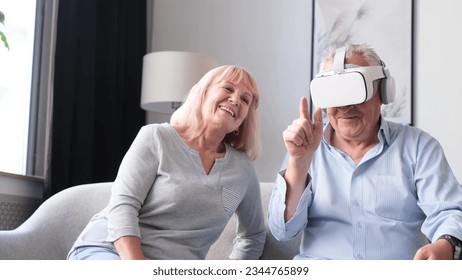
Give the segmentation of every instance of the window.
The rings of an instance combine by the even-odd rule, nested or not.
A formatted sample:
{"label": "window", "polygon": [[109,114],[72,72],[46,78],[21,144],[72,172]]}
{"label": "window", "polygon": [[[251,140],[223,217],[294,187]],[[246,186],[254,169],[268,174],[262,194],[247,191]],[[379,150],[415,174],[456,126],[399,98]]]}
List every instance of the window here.
{"label": "window", "polygon": [[10,49],[8,50],[2,43],[0,54],[1,67],[0,68],[0,129],[2,133],[0,140],[0,170],[12,173],[25,174],[26,167],[27,143],[29,119],[30,99],[30,93],[32,69],[33,48],[35,24],[35,0],[0,0],[0,7],[5,16],[5,23],[3,29],[8,41]]}
{"label": "window", "polygon": [[44,162],[46,146],[46,129],[48,125],[48,112],[51,89],[50,77],[52,77],[53,28],[56,17],[57,0],[0,0],[0,9],[5,15],[5,24],[0,26],[7,38],[9,50],[0,41],[0,129],[1,133],[0,142],[0,171],[22,175],[44,176]]}

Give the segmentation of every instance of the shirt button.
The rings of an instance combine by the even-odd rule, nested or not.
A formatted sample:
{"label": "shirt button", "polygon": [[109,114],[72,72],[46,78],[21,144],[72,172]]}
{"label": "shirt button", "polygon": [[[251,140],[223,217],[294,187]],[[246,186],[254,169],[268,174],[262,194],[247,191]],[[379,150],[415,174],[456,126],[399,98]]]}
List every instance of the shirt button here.
{"label": "shirt button", "polygon": [[355,171],[354,174],[355,176],[359,176],[360,174],[360,172],[359,171]]}
{"label": "shirt button", "polygon": [[358,228],[362,228],[362,223],[358,222],[357,225]]}
{"label": "shirt button", "polygon": [[354,201],[353,205],[357,207],[361,206],[360,205],[358,201]]}
{"label": "shirt button", "polygon": [[361,254],[357,254],[356,257],[358,259],[363,259],[363,256]]}

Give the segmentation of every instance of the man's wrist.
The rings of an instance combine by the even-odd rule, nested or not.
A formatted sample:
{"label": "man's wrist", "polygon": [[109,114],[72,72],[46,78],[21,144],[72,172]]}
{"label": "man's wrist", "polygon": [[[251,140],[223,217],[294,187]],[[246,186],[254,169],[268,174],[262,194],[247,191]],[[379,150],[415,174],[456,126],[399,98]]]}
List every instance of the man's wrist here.
{"label": "man's wrist", "polygon": [[438,240],[440,239],[444,239],[448,241],[452,246],[453,250],[453,258],[454,260],[458,260],[462,259],[461,250],[462,252],[462,241],[457,238],[451,235],[446,234],[439,237]]}

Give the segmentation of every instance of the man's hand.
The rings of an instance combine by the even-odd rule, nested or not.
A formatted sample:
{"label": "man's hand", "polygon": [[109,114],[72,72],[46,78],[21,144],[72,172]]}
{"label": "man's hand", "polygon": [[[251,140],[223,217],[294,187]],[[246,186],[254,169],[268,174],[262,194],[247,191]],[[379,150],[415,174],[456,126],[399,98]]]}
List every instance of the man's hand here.
{"label": "man's hand", "polygon": [[444,239],[440,239],[435,242],[424,246],[419,249],[414,256],[414,260],[453,260],[453,250],[452,246],[449,241]]}
{"label": "man's hand", "polygon": [[283,133],[284,142],[289,155],[288,159],[287,168],[284,177],[287,185],[286,200],[286,209],[284,213],[285,220],[288,221],[294,214],[299,201],[306,186],[308,171],[314,153],[319,146],[322,135],[323,126],[322,119],[322,112],[320,108],[315,111],[314,118],[314,123],[311,122],[310,115],[308,109],[307,97],[302,97],[300,103],[300,117],[294,121]]}
{"label": "man's hand", "polygon": [[306,97],[302,97],[300,103],[299,112],[300,110],[300,117],[292,122],[283,133],[283,139],[287,150],[290,156],[294,158],[311,158],[312,155],[319,146],[322,135],[323,124],[322,121],[322,111],[319,107],[315,112],[314,117],[314,123],[311,122],[310,115],[308,108],[308,102]]}

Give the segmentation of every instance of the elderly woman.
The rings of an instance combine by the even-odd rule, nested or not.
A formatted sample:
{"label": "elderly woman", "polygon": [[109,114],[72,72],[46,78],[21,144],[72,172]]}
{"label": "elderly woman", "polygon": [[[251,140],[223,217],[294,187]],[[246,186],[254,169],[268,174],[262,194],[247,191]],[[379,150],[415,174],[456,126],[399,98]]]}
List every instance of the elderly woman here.
{"label": "elderly woman", "polygon": [[210,247],[219,237],[232,215],[236,213],[238,220],[237,233],[230,259],[258,259],[262,252],[265,239],[265,231],[259,184],[252,160],[256,158],[258,150],[258,111],[259,95],[255,81],[244,68],[226,65],[211,70],[193,87],[184,103],[172,116],[170,123],[146,125],[142,128],[123,159],[112,188],[112,195],[108,206],[94,216],[76,241],[69,254],[68,259],[204,259]]}

